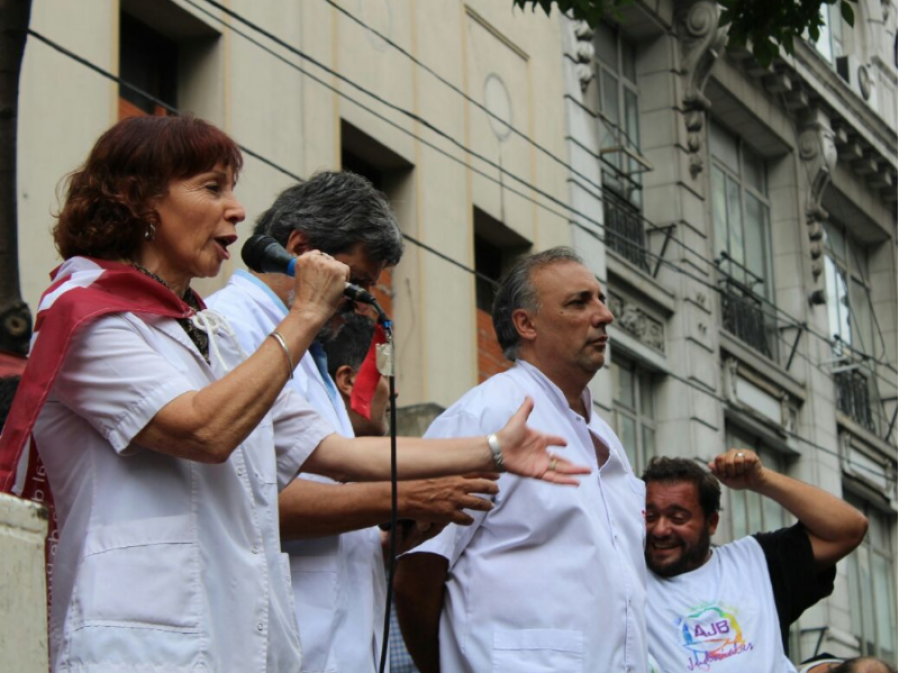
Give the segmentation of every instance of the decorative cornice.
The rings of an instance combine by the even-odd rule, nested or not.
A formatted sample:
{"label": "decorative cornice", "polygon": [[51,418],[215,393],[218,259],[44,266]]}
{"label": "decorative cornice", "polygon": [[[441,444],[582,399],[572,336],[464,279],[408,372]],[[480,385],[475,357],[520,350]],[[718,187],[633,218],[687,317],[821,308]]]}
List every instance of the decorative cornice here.
{"label": "decorative cornice", "polygon": [[583,21],[574,21],[575,49],[575,60],[576,64],[575,68],[582,92],[585,92],[595,75],[593,67],[593,61],[595,53],[595,49],[593,43],[594,31],[587,22]]}
{"label": "decorative cornice", "polygon": [[703,170],[702,147],[703,129],[707,112],[712,105],[703,92],[711,70],[722,51],[726,41],[727,28],[719,28],[720,10],[715,0],[697,0],[677,14],[676,31],[681,47],[681,73],[686,83],[684,96],[682,101],[688,138],[687,144],[690,155],[690,171],[693,179]]}
{"label": "decorative cornice", "polygon": [[[820,110],[814,110],[800,119],[798,149],[800,159],[809,178],[806,197],[805,214],[811,254],[813,280],[816,285],[823,271],[824,237],[823,224],[828,220],[828,214],[821,205],[824,192],[830,183],[833,170],[837,160],[837,152],[834,141],[835,135],[831,127],[829,118]],[[824,304],[823,289],[817,287],[810,295],[811,304]]]}
{"label": "decorative cornice", "polygon": [[609,309],[615,317],[615,323],[622,330],[650,348],[664,354],[665,350],[665,341],[664,326],[662,322],[651,316],[632,301],[610,291],[607,304]]}

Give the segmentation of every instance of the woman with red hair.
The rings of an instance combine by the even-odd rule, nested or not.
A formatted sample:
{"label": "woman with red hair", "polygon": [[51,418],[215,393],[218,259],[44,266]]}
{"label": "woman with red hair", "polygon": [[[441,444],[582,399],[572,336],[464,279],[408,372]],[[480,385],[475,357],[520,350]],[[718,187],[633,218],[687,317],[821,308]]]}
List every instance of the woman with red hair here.
{"label": "woman with red hair", "polygon": [[[31,356],[0,444],[0,487],[28,495],[48,478],[53,492],[59,529],[53,545],[50,638],[53,671],[300,671],[300,652],[287,569],[278,538],[277,494],[300,469],[340,479],[388,479],[389,449],[384,439],[348,440],[336,434],[297,394],[282,389],[317,332],[342,303],[349,268],[317,250],[299,258],[294,302],[287,317],[253,355],[242,354],[226,321],[206,307],[189,286],[193,278],[215,276],[229,256],[245,211],[233,193],[243,158],[232,139],[208,123],[189,117],[151,117],[122,120],[99,139],[84,165],[69,177],[66,199],[53,234],[64,261],[40,304]],[[399,472],[406,479],[507,467],[510,471],[561,483],[575,483],[566,475],[584,471],[545,451],[560,441],[527,428],[527,403],[495,436],[434,442],[403,440],[399,448]],[[36,452],[44,464],[35,471]]]}

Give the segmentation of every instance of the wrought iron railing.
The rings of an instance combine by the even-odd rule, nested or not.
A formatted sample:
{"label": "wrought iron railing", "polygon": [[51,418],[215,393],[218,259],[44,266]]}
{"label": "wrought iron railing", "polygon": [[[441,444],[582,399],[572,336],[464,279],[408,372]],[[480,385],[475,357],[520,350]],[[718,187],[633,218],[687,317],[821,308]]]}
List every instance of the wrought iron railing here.
{"label": "wrought iron railing", "polygon": [[877,425],[871,402],[871,392],[870,381],[866,373],[861,370],[858,365],[851,366],[848,370],[834,372],[834,379],[836,386],[837,408],[860,425],[873,432],[877,432]]}
{"label": "wrought iron railing", "polygon": [[740,282],[729,276],[725,276],[718,281],[721,292],[722,321],[724,329],[750,347],[770,359],[777,362],[778,350],[778,337],[776,316],[766,305],[766,301],[755,292],[750,286]]}
{"label": "wrought iron railing", "polygon": [[643,215],[636,208],[607,188],[603,193],[604,216],[604,224],[607,246],[627,260],[645,271],[650,272],[647,256],[646,238]]}

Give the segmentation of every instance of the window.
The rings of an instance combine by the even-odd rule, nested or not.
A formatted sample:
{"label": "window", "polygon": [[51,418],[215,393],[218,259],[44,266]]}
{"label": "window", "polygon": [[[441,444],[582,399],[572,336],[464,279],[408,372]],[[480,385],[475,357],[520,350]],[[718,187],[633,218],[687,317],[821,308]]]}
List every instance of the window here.
{"label": "window", "polygon": [[[738,491],[728,488],[733,536],[734,540],[760,532],[766,532],[776,530],[787,525],[786,511],[772,499],[763,497],[757,493],[746,490]],[[781,454],[765,446],[759,438],[732,425],[727,425],[725,435],[727,448],[750,448],[758,454],[764,466],[782,474],[786,471],[786,464]]]}
{"label": "window", "polygon": [[865,501],[848,494],[846,500],[865,514],[869,521],[869,530],[861,546],[848,557],[848,575],[850,595],[850,608],[853,634],[859,639],[862,654],[882,658],[895,664],[897,660],[897,613],[894,556],[893,526],[896,520],[895,514],[885,514]]}
{"label": "window", "polygon": [[[120,40],[119,71],[121,79],[173,107],[177,107],[178,45],[145,24],[123,12],[120,16]],[[119,117],[151,115],[167,115],[166,109],[125,86],[119,85]]]}
{"label": "window", "polygon": [[622,37],[617,30],[606,24],[599,24],[594,37],[600,114],[600,153],[603,161],[602,172],[604,192],[604,212],[608,246],[641,268],[648,269],[645,257],[645,235],[641,212],[642,208],[641,173],[647,166],[640,156],[639,97],[636,81],[635,46]]}
{"label": "window", "polygon": [[845,53],[844,44],[843,22],[839,0],[834,4],[822,4],[820,11],[823,24],[819,30],[819,39],[813,43],[816,49],[826,61],[832,64]]}
{"label": "window", "polygon": [[775,360],[777,344],[773,310],[765,307],[774,297],[773,267],[770,238],[770,205],[767,197],[766,168],[764,161],[737,138],[713,122],[710,126],[710,150],[712,155],[711,184],[716,261],[723,274],[722,312],[725,329],[767,357]]}
{"label": "window", "polygon": [[495,374],[506,370],[512,365],[504,356],[497,340],[492,320],[492,306],[496,291],[496,283],[517,258],[528,252],[530,245],[527,240],[505,225],[478,208],[474,208],[474,267],[477,272],[487,278],[475,277],[476,305],[476,317],[479,381],[483,381]]}
{"label": "window", "polygon": [[833,354],[842,361],[833,371],[837,389],[837,408],[867,429],[877,433],[882,421],[876,382],[876,364],[866,356],[877,357],[884,346],[876,324],[870,293],[867,252],[850,238],[841,226],[828,222],[826,229],[825,275],[829,331],[833,341]]}
{"label": "window", "polygon": [[621,441],[630,462],[636,474],[641,474],[647,463],[656,453],[656,431],[654,389],[652,375],[628,359],[616,358],[610,366],[612,380],[614,413],[616,432]]}

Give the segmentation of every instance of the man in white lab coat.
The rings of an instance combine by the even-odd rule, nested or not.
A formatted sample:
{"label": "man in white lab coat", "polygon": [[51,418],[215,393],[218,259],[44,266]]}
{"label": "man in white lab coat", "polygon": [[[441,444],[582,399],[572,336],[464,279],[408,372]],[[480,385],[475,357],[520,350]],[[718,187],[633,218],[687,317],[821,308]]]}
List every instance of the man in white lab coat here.
{"label": "man in white lab coat", "polygon": [[[375,673],[378,664],[386,596],[380,532],[376,525],[390,519],[390,483],[339,484],[321,476],[303,474],[281,493],[279,503],[282,547],[290,556],[291,577],[303,654],[303,672],[332,672]],[[294,256],[317,249],[350,266],[351,282],[369,290],[385,268],[398,263],[403,251],[402,234],[386,199],[365,178],[352,173],[323,171],[281,193],[270,208],[258,218],[253,233],[272,236]],[[252,353],[287,313],[294,281],[288,276],[237,271],[225,287],[207,300],[207,305],[226,316],[245,350]],[[496,492],[496,484],[488,479],[449,479],[399,482],[399,517],[442,525],[451,521],[463,523],[472,521],[462,508],[487,509],[491,503],[471,494]],[[324,343],[338,333],[346,319],[339,313],[327,324],[301,360],[288,387],[300,393],[340,435],[355,436],[350,417],[333,379],[328,374]],[[354,305],[348,302],[345,308],[352,313]]]}
{"label": "man in white lab coat", "polygon": [[645,673],[647,669],[645,610],[644,511],[645,487],[633,473],[617,436],[595,411],[587,385],[604,364],[609,340],[605,329],[613,320],[596,277],[570,249],[555,248],[521,260],[504,278],[493,306],[493,321],[501,347],[516,366],[474,388],[436,420],[425,436],[441,437],[493,432],[527,394],[536,402],[530,423],[567,439],[566,457],[594,468],[577,488],[549,488],[507,475],[502,475],[492,511],[477,515],[475,524],[465,529],[453,525],[400,560],[396,587],[398,612],[406,642],[422,673],[476,673],[568,672]]}

